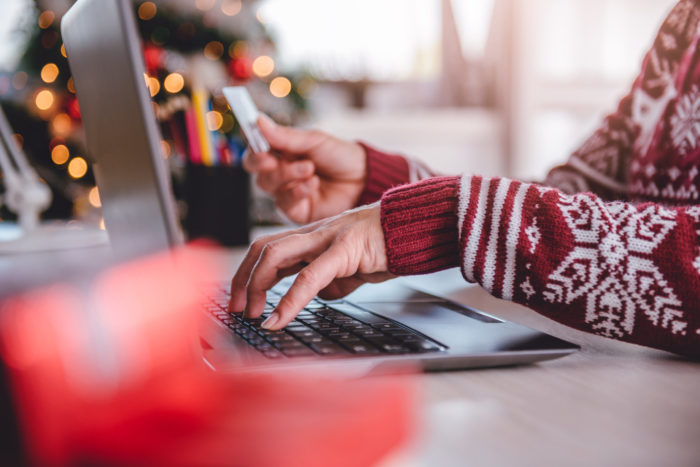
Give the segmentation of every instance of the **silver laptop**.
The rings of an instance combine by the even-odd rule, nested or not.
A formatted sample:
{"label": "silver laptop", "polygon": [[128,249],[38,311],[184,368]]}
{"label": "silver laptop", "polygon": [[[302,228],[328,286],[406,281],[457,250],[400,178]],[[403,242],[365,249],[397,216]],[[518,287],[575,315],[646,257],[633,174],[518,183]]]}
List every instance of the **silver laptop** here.
{"label": "silver laptop", "polygon": [[[373,368],[402,363],[418,364],[426,370],[452,369],[529,363],[563,356],[578,350],[577,346],[529,328],[504,321],[477,310],[409,288],[396,280],[383,284],[365,285],[346,299],[332,302],[314,299],[284,331],[265,331],[259,327],[262,319],[248,320],[226,313],[226,286],[213,291],[209,304],[201,312],[208,314],[208,325],[201,333],[207,361],[216,368],[244,363],[258,367],[292,365],[308,362],[358,362]],[[78,0],[62,20],[62,32],[81,107],[90,156],[95,160],[95,174],[102,198],[104,219],[114,251],[122,258],[135,257],[181,245],[184,240],[176,218],[168,170],[160,154],[160,134],[144,78],[144,67],[135,18],[129,0]],[[269,292],[266,314],[272,310],[285,289],[283,284]]]}

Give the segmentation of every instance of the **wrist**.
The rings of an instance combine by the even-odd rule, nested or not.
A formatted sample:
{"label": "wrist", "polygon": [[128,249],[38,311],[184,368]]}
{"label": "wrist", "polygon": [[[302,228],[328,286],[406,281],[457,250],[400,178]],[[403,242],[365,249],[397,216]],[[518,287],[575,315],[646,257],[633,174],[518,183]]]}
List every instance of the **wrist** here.
{"label": "wrist", "polygon": [[398,275],[423,274],[458,266],[459,261],[457,214],[459,184],[459,177],[438,177],[392,189],[383,195],[381,202],[381,219],[385,242],[389,272]]}
{"label": "wrist", "polygon": [[364,173],[362,190],[358,200],[358,205],[369,204],[378,201],[386,191],[393,187],[404,184],[409,182],[409,171],[408,162],[402,156],[383,153],[362,142],[357,142],[358,146],[363,149],[364,163]]}

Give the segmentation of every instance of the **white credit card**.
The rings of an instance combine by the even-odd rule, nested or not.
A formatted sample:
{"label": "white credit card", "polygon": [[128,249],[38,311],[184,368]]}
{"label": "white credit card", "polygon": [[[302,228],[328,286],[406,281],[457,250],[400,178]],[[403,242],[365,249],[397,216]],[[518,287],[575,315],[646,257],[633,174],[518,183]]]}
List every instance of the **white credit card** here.
{"label": "white credit card", "polygon": [[259,116],[259,112],[252,99],[247,89],[243,86],[223,87],[223,93],[236,118],[251,149],[255,153],[264,153],[270,151],[270,146],[268,142],[261,133],[258,127],[257,122]]}

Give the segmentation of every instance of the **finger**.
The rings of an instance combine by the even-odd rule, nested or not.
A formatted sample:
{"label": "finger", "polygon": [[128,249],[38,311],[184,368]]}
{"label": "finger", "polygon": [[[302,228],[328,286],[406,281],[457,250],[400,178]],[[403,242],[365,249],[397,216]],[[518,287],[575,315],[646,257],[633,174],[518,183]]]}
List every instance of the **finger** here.
{"label": "finger", "polygon": [[301,130],[276,124],[272,119],[262,113],[258,120],[258,125],[263,135],[268,141],[272,147],[278,150],[296,154],[308,152],[318,147],[325,140],[325,136],[322,132],[315,131]]}
{"label": "finger", "polygon": [[245,170],[250,173],[268,172],[276,170],[278,166],[278,159],[269,153],[255,153],[249,149],[244,152],[242,164]]}
{"label": "finger", "polygon": [[282,233],[260,238],[252,243],[232,279],[230,293],[231,297],[228,308],[230,312],[240,312],[244,311],[246,304],[246,286],[250,278],[251,273],[261,254],[265,246],[269,243],[285,236],[292,234],[292,232],[282,232]]}
{"label": "finger", "polygon": [[318,235],[295,234],[283,238],[266,245],[252,271],[246,287],[246,297],[247,301],[245,315],[252,318],[258,317],[263,313],[265,304],[267,290],[274,286],[280,279],[279,273],[303,262],[305,258],[316,256],[326,248]]}
{"label": "finger", "polygon": [[297,198],[301,198],[308,197],[312,195],[320,189],[320,178],[316,175],[308,178],[300,181],[295,185],[290,186],[290,196]]}
{"label": "finger", "polygon": [[274,311],[262,325],[265,329],[278,330],[284,328],[316,295],[336,278],[346,260],[345,250],[336,244],[325,251],[308,265],[300,271],[291,287],[282,298]]}
{"label": "finger", "polygon": [[263,190],[269,193],[273,193],[286,184],[296,181],[307,179],[313,175],[315,170],[315,164],[309,160],[301,160],[292,162],[282,161],[278,162],[276,169],[271,171],[262,171],[258,173],[257,184]]}
{"label": "finger", "polygon": [[367,282],[355,276],[343,278],[333,280],[330,284],[318,293],[319,297],[325,300],[335,300],[346,296],[353,292],[358,288]]}
{"label": "finger", "polygon": [[311,201],[309,197],[299,199],[284,195],[281,197],[275,197],[276,204],[284,217],[285,217],[290,221],[297,224],[307,224],[310,218],[311,208]]}
{"label": "finger", "polygon": [[293,222],[299,224],[305,224],[313,221],[314,206],[320,184],[320,180],[316,175],[306,180],[293,182],[286,185],[275,193],[274,197],[277,206],[288,219]]}
{"label": "finger", "polygon": [[274,196],[276,205],[290,221],[300,224],[309,223],[312,210],[312,201],[310,187],[313,183],[313,179],[318,177],[313,177],[311,179],[289,183],[277,191]]}

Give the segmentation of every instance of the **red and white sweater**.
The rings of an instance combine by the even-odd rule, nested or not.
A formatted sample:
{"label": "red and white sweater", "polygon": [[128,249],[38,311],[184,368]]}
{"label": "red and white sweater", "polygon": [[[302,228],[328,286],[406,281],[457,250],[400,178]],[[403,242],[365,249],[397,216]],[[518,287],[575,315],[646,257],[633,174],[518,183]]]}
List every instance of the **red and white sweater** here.
{"label": "red and white sweater", "polygon": [[384,154],[366,145],[368,177],[361,203],[380,200],[390,271],[398,275],[419,274],[459,266],[466,280],[478,283],[495,296],[521,303],[559,322],[584,331],[691,356],[700,357],[700,87],[700,0],[682,0],[676,5],[663,24],[631,90],[600,128],[562,165],[553,169],[541,185],[505,179],[464,175],[460,177],[437,177],[420,164],[400,156]]}

